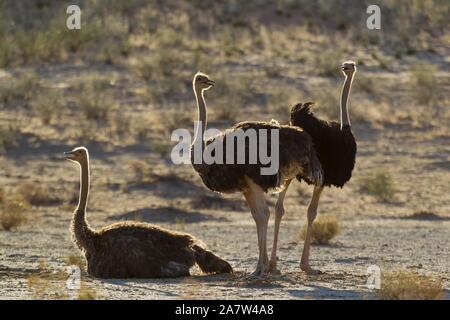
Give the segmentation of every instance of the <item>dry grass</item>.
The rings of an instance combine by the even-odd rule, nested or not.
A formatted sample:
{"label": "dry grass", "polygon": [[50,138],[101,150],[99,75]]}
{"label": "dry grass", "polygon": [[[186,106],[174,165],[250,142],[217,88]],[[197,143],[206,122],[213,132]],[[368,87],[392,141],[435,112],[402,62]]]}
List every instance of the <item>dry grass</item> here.
{"label": "dry grass", "polygon": [[133,183],[143,183],[152,182],[153,178],[153,171],[148,163],[144,161],[140,161],[136,160],[130,164],[132,170],[133,170],[134,174]]}
{"label": "dry grass", "polygon": [[80,288],[72,294],[68,288],[66,282],[68,279],[69,274],[60,270],[54,270],[49,267],[44,259],[40,259],[38,270],[36,273],[30,275],[27,280],[28,291],[33,299],[57,299],[57,300],[73,298],[80,300],[91,300],[100,299],[94,289],[88,287],[82,279],[80,279]]}
{"label": "dry grass", "polygon": [[35,73],[28,73],[19,75],[0,82],[0,104],[8,108],[13,108],[19,104],[26,105],[32,98],[34,93],[37,89],[39,85],[39,81]]}
{"label": "dry grass", "polygon": [[439,89],[437,83],[437,79],[435,75],[436,71],[436,66],[427,64],[419,64],[414,66],[411,70],[410,77],[411,89],[418,102],[422,104],[430,104],[435,101],[437,94]]}
{"label": "dry grass", "polygon": [[10,124],[6,127],[0,127],[0,153],[2,153],[11,148],[17,145],[20,138],[22,134],[19,127],[13,124]]}
{"label": "dry grass", "polygon": [[395,191],[394,182],[392,177],[390,173],[386,171],[380,171],[375,173],[371,176],[364,180],[363,183],[362,189],[368,193],[374,196],[383,201],[391,201],[394,197]]}
{"label": "dry grass", "polygon": [[78,254],[70,254],[66,257],[65,261],[67,265],[72,266],[70,265],[75,265],[79,267],[82,271],[83,270],[86,264],[84,257]]}
{"label": "dry grass", "polygon": [[160,139],[156,139],[152,140],[151,145],[152,152],[153,151],[157,153],[163,158],[167,157],[170,153],[172,149],[172,145],[171,144],[167,142],[167,140],[163,138],[158,138]]}
{"label": "dry grass", "polygon": [[80,300],[96,300],[100,299],[100,298],[95,290],[92,288],[87,287],[82,281],[78,294],[77,299]]}
{"label": "dry grass", "polygon": [[414,271],[400,270],[394,270],[396,271],[382,272],[381,287],[378,293],[379,299],[392,300],[430,300],[441,299],[443,296],[443,286],[442,281],[426,275],[421,275]]}
{"label": "dry grass", "polygon": [[[332,239],[339,234],[340,230],[340,225],[338,220],[333,216],[320,216],[313,222],[312,231],[312,235],[313,243],[322,244],[328,244],[330,241]],[[305,240],[306,236],[306,226],[301,230],[300,236],[301,240]]]}
{"label": "dry grass", "polygon": [[340,50],[335,48],[336,49],[332,49],[321,51],[314,56],[314,61],[315,69],[318,75],[322,76],[333,77],[339,76],[340,72],[339,67],[342,62],[342,54]]}
{"label": "dry grass", "polygon": [[65,288],[65,281],[67,277],[63,272],[51,270],[44,259],[40,259],[37,273],[32,274],[28,276],[27,283],[28,290],[32,298],[40,300],[43,299],[67,299],[68,295],[63,291],[61,290]]}
{"label": "dry grass", "polygon": [[25,201],[31,205],[36,206],[41,206],[52,205],[58,202],[50,193],[49,189],[45,186],[36,182],[24,182],[18,189],[18,193]]}
{"label": "dry grass", "polygon": [[41,91],[39,95],[36,96],[33,100],[33,108],[41,120],[43,124],[47,125],[52,123],[52,121],[57,120],[61,114],[61,110],[63,107],[63,103],[62,99],[59,94],[59,92],[55,90],[52,90],[47,92]]}
{"label": "dry grass", "polygon": [[27,217],[26,213],[28,208],[25,201],[19,197],[12,197],[8,198],[4,197],[0,204],[0,225],[4,231],[8,231],[16,229],[27,221]]}

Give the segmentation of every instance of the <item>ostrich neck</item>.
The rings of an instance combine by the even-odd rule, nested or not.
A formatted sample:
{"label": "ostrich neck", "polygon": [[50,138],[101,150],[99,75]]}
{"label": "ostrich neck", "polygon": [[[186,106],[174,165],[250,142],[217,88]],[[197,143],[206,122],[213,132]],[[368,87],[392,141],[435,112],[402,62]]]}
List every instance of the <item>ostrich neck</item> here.
{"label": "ostrich neck", "polygon": [[80,195],[78,204],[77,209],[77,211],[81,211],[86,212],[88,194],[89,192],[90,183],[89,164],[88,160],[84,163],[80,163]]}
{"label": "ostrich neck", "polygon": [[340,105],[341,129],[342,129],[344,125],[351,125],[349,117],[348,108],[348,100],[354,74],[345,77],[345,81],[342,89]]}
{"label": "ostrich neck", "polygon": [[203,90],[198,88],[194,88],[194,90],[196,98],[198,110],[198,121],[194,140],[193,145],[198,146],[196,145],[201,144],[201,147],[203,150],[204,146],[203,140],[204,138],[204,133],[206,129],[207,123],[207,116],[206,105],[203,93],[204,92]]}
{"label": "ostrich neck", "polygon": [[87,202],[89,190],[90,181],[89,168],[89,161],[87,158],[86,162],[80,163],[80,175],[81,179],[80,184],[80,195],[78,205],[74,214],[72,222],[72,230],[73,236],[79,248],[88,251],[92,249],[92,243],[94,232],[89,226],[86,219],[86,212]]}

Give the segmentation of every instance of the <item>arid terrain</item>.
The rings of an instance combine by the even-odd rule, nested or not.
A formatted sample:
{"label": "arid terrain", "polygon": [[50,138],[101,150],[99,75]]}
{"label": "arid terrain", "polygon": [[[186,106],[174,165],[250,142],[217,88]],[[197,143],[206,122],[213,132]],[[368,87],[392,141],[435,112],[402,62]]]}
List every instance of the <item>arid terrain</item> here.
{"label": "arid terrain", "polygon": [[[76,37],[68,31],[58,33],[66,16],[55,18],[46,31],[24,23],[16,10],[25,10],[29,18],[40,12],[56,15],[52,5],[20,8],[5,0],[2,15],[22,26],[8,33],[8,26],[2,25],[0,39],[0,299],[63,299],[72,297],[66,286],[68,264],[82,266],[81,280],[85,298],[118,299],[377,299],[377,291],[367,289],[368,267],[376,264],[382,271],[405,270],[429,276],[442,283],[444,300],[450,298],[450,35],[441,17],[450,10],[432,1],[425,22],[415,17],[414,7],[405,17],[396,17],[412,28],[406,36],[387,20],[379,35],[355,31],[362,28],[352,24],[336,30],[339,21],[310,16],[304,7],[289,7],[289,0],[276,7],[210,8],[208,19],[200,20],[203,4],[169,1],[165,4],[123,4],[108,10],[86,9],[87,23]],[[339,120],[339,98],[343,77],[339,70],[340,62],[350,59],[356,61],[358,68],[350,99],[350,116],[358,146],[356,164],[352,178],[343,189],[325,188],[320,203],[318,216],[330,216],[340,225],[340,232],[326,244],[314,244],[311,253],[311,265],[323,271],[322,275],[308,276],[300,271],[299,263],[303,244],[301,236],[313,187],[294,181],[285,197],[286,214],[282,222],[278,258],[282,275],[257,278],[248,277],[257,264],[258,250],[255,223],[241,194],[221,196],[206,189],[190,165],[174,165],[170,158],[172,130],[184,127],[192,132],[197,113],[191,86],[192,77],[198,69],[208,73],[218,84],[206,93],[210,127],[224,129],[239,121],[276,119],[287,124],[290,109],[296,102],[315,101],[314,112],[321,118]],[[123,220],[139,220],[190,233],[204,241],[210,249],[230,262],[236,272],[232,275],[201,275],[198,269],[192,269],[193,277],[179,279],[97,280],[88,276],[83,260],[70,239],[69,225],[78,197],[79,171],[75,165],[64,160],[62,153],[80,145],[88,146],[91,158],[91,192],[88,205],[88,221],[95,228]],[[273,234],[273,210],[277,195],[269,195],[271,215],[268,242],[270,248]],[[387,18],[394,14],[396,4],[386,0]],[[295,21],[296,12],[307,17],[298,25]],[[322,22],[323,28],[309,26]],[[271,23],[263,26],[264,19],[270,19]]]}

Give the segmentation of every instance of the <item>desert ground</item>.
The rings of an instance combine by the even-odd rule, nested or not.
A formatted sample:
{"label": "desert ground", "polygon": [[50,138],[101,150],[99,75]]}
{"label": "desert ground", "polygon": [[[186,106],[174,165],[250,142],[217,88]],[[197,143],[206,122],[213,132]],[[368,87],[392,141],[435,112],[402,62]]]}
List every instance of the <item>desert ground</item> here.
{"label": "desert ground", "polygon": [[[86,9],[89,23],[75,41],[67,30],[60,36],[57,21],[46,30],[24,24],[23,29],[35,33],[1,32],[0,45],[0,208],[0,299],[68,299],[73,294],[66,286],[68,265],[80,265],[84,297],[96,299],[378,299],[377,291],[367,288],[368,266],[377,265],[382,271],[407,270],[432,277],[442,283],[442,298],[450,299],[450,48],[448,28],[443,30],[437,2],[432,2],[428,25],[433,30],[407,39],[412,50],[401,51],[406,45],[387,30],[374,42],[363,42],[352,25],[335,32],[334,21],[308,16],[311,24],[323,21],[326,30],[306,27],[304,22],[298,26],[286,12],[306,10],[284,4],[276,10],[269,5],[257,10],[243,20],[216,20],[224,14],[215,6],[208,20],[197,20],[202,4],[143,4],[137,0],[135,6],[115,7],[108,11]],[[326,244],[312,244],[311,265],[325,273],[318,275],[306,275],[300,271],[299,263],[303,244],[300,232],[306,223],[306,212],[313,188],[296,180],[291,185],[285,200],[286,213],[281,226],[277,265],[283,274],[257,278],[249,276],[257,264],[258,250],[255,224],[242,195],[219,195],[207,189],[190,165],[174,165],[170,158],[172,129],[185,128],[192,132],[197,113],[191,86],[192,77],[198,69],[208,73],[217,83],[206,95],[210,127],[224,129],[239,121],[276,119],[287,124],[290,109],[296,102],[315,101],[314,112],[319,118],[339,120],[339,98],[343,77],[339,71],[340,62],[351,59],[359,64],[350,99],[350,116],[358,150],[352,178],[342,189],[325,188],[319,206],[319,216],[333,217],[341,231]],[[193,234],[206,243],[211,250],[231,263],[235,272],[231,275],[202,275],[196,267],[189,278],[100,280],[89,277],[82,257],[71,241],[69,225],[78,198],[79,172],[75,165],[64,160],[63,152],[80,145],[90,148],[91,186],[87,216],[91,226],[97,228],[123,220],[138,220]],[[3,14],[21,26],[15,2],[5,1]],[[273,215],[276,193],[267,197],[271,210],[268,240],[270,249],[273,233]],[[54,14],[52,5],[36,8],[29,4],[26,13],[31,16],[41,11]],[[41,37],[42,46],[32,43],[27,37]],[[108,26],[108,32],[95,30],[98,24]],[[385,2],[392,15],[397,4]],[[260,22],[268,17],[274,22],[263,27]],[[11,219],[15,221],[10,228],[4,224]],[[4,47],[6,39],[15,46]],[[70,43],[58,43],[65,36]]]}

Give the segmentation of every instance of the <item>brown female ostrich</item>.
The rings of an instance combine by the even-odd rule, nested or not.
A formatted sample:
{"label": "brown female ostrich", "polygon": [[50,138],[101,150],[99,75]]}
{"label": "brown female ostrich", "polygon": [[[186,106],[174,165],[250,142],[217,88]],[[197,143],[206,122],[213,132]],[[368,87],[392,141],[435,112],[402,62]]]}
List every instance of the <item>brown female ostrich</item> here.
{"label": "brown female ostrich", "polygon": [[66,159],[78,163],[81,170],[81,177],[79,202],[71,223],[72,236],[79,249],[84,252],[87,261],[88,273],[92,276],[102,278],[153,278],[189,276],[190,269],[196,262],[204,273],[232,273],[232,268],[228,263],[207,250],[202,242],[188,234],[176,232],[161,228],[151,224],[134,222],[123,222],[110,225],[99,230],[94,230],[88,225],[85,215],[90,183],[88,150],[82,146],[65,153]]}
{"label": "brown female ostrich", "polygon": [[[342,188],[345,183],[350,180],[354,166],[357,146],[355,139],[351,130],[347,104],[352,83],[356,69],[356,64],[352,61],[347,61],[342,64],[342,69],[345,79],[341,95],[340,111],[341,123],[333,121],[329,122],[316,118],[310,110],[311,102],[303,104],[300,103],[294,106],[291,111],[291,125],[296,126],[301,128],[311,136],[324,174],[323,183],[320,185],[315,185],[312,198],[307,213],[308,222],[306,236],[301,261],[301,269],[309,273],[320,273],[320,271],[311,269],[309,262],[309,254],[312,232],[311,227],[316,216],[320,195],[325,186],[334,186]],[[283,202],[286,189],[280,195],[276,205],[280,207],[279,213],[284,213]],[[296,176],[299,181],[303,180],[309,184],[314,184],[314,181],[309,180],[303,176]],[[272,257],[276,260],[276,243],[274,243]]]}
{"label": "brown female ostrich", "polygon": [[[256,270],[252,275],[259,275],[271,272],[277,272],[274,266],[269,266],[266,243],[267,227],[270,213],[263,194],[271,190],[281,190],[286,187],[289,181],[297,176],[302,177],[314,183],[318,186],[322,185],[322,170],[314,150],[310,136],[298,128],[280,125],[274,122],[242,122],[214,137],[204,141],[204,136],[207,118],[204,91],[215,84],[207,75],[198,72],[193,78],[193,87],[197,103],[199,124],[197,128],[191,150],[191,161],[194,169],[200,176],[204,184],[211,190],[222,193],[242,192],[249,206],[257,228],[259,251],[259,258]],[[226,163],[226,152],[223,152],[223,164],[216,163],[208,164],[202,159],[196,160],[196,149],[199,145],[203,154],[206,147],[213,143],[218,144],[223,143],[223,150],[227,150],[227,142],[235,142],[233,134],[239,130],[245,133],[256,132],[258,143],[264,139],[269,149],[273,129],[277,130],[279,137],[278,150],[269,150],[269,153],[278,152],[279,156],[279,166],[276,174],[270,175],[263,175],[260,170],[263,166],[259,158],[254,165],[249,160],[251,152],[249,139],[245,139],[245,159],[244,164],[238,164],[235,160],[233,164]],[[233,156],[236,161],[237,154],[235,147]],[[261,129],[265,129],[268,134],[264,136]]]}

